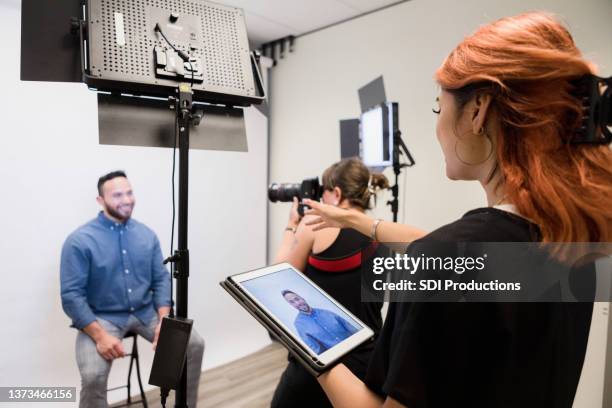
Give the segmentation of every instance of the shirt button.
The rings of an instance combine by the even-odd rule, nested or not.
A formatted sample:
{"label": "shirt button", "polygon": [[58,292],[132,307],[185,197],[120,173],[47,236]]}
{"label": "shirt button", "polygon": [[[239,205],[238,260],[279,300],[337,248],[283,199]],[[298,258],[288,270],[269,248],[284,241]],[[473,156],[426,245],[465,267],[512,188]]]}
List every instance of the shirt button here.
{"label": "shirt button", "polygon": [[132,307],[131,306],[130,311],[134,311],[134,307]]}
{"label": "shirt button", "polygon": [[129,287],[128,289],[128,293],[131,293],[132,291]]}
{"label": "shirt button", "polygon": [[112,226],[109,228],[112,230],[114,230],[114,227]]}
{"label": "shirt button", "polygon": [[127,269],[125,269],[125,273],[128,274],[129,274],[129,270]]}
{"label": "shirt button", "polygon": [[123,234],[123,231],[120,231],[120,234]]}
{"label": "shirt button", "polygon": [[123,249],[125,250],[122,250],[122,253],[125,254],[127,253],[127,250]]}

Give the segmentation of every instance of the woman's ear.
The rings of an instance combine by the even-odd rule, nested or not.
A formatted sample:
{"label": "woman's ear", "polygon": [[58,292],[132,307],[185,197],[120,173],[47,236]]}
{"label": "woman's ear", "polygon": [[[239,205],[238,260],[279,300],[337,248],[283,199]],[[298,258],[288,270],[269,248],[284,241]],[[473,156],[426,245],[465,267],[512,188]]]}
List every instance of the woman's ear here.
{"label": "woman's ear", "polygon": [[471,119],[472,123],[472,130],[474,134],[481,134],[483,129],[486,124],[487,115],[490,111],[490,107],[492,99],[490,94],[479,94],[474,97],[472,115]]}
{"label": "woman's ear", "polygon": [[342,192],[340,188],[336,186],[332,191],[332,192],[334,196],[334,200],[338,203],[336,204],[340,204],[343,199],[342,194]]}

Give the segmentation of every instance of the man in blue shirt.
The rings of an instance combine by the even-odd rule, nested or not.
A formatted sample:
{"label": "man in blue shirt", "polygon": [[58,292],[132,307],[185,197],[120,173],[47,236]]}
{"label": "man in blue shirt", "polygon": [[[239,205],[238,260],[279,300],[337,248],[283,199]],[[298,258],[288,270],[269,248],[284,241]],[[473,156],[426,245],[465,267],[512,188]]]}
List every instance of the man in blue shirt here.
{"label": "man in blue shirt", "polygon": [[[60,272],[62,305],[65,312],[72,320],[72,326],[79,330],[76,341],[76,358],[81,377],[80,407],[107,407],[106,393],[107,381],[112,361],[126,355],[121,341],[128,331],[135,332],[156,345],[162,317],[170,313],[170,276],[163,264],[163,258],[158,239],[154,232],[143,224],[130,218],[136,201],[131,186],[124,172],[116,171],[101,177],[98,182],[98,202],[102,208],[98,216],[69,235],[62,248]],[[190,339],[187,357],[187,374],[188,378],[187,401],[189,407],[195,407],[204,347],[203,339],[193,329]]]}
{"label": "man in blue shirt", "polygon": [[322,353],[358,331],[358,329],[352,325],[342,317],[328,310],[323,309],[313,308],[300,296],[291,290],[283,290],[281,293],[285,300],[299,312],[295,319],[294,324],[302,340],[306,343],[308,347],[318,354]]}

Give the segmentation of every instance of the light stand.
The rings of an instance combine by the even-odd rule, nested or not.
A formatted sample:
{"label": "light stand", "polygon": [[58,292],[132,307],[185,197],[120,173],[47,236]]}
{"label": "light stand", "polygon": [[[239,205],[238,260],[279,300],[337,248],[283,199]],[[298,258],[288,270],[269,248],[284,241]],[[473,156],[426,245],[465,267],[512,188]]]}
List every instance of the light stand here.
{"label": "light stand", "polygon": [[[191,110],[192,100],[192,92],[189,84],[181,83],[178,88],[179,97],[176,104],[177,124],[179,151],[179,192],[178,205],[179,209],[178,216],[178,247],[174,254],[178,258],[174,265],[174,277],[176,281],[177,317],[182,318],[187,318],[188,308],[188,288],[189,266],[188,235],[188,202],[189,158],[189,131],[192,118]],[[187,407],[186,397],[187,393],[187,363],[185,363],[179,386],[176,390],[175,407]]]}
{"label": "light stand", "polygon": [[[179,151],[179,167],[178,228],[178,246],[171,257],[167,258],[164,263],[173,262],[173,276],[176,280],[176,317],[181,318],[187,318],[188,310],[188,288],[189,266],[188,233],[188,192],[189,170],[189,144],[190,126],[193,120],[197,126],[200,117],[192,114],[192,90],[190,84],[180,83],[177,89],[179,99],[171,98],[175,100],[176,122],[175,131],[177,135]],[[184,364],[179,386],[175,389],[175,407],[180,408],[187,407],[187,363]],[[171,306],[171,317],[174,317],[173,306]]]}
{"label": "light stand", "polygon": [[[395,130],[393,137],[393,166],[395,178],[395,183],[391,188],[393,199],[388,201],[386,205],[390,205],[393,215],[393,222],[397,222],[398,218],[399,200],[399,177],[402,168],[414,166],[415,162],[413,158],[401,137],[401,131]],[[400,163],[400,158],[403,152],[406,156],[409,163]]]}

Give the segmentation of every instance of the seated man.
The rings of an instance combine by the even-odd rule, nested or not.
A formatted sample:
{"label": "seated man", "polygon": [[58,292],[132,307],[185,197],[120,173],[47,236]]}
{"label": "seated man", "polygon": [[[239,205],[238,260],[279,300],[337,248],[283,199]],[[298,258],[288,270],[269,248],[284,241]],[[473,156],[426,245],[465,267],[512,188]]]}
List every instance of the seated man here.
{"label": "seated man", "polygon": [[306,300],[291,290],[283,290],[281,293],[287,302],[299,312],[294,321],[294,325],[303,341],[316,353],[320,354],[357,332],[357,328],[353,326],[343,318],[335,313],[325,309],[313,308],[306,302]]}
{"label": "seated man", "polygon": [[[108,377],[112,361],[125,355],[121,340],[128,331],[133,331],[156,345],[162,317],[170,312],[170,276],[163,265],[160,245],[155,233],[143,224],[131,218],[135,200],[131,186],[124,172],[115,171],[101,177],[98,181],[98,202],[103,209],[97,217],[71,233],[64,243],[61,256],[61,293],[63,309],[72,320],[72,326],[79,330],[76,340],[76,358],[82,381],[80,397],[80,407],[107,407],[106,393]],[[188,380],[187,397],[188,407],[195,407],[204,348],[204,342],[194,329],[190,338],[186,363]]]}

